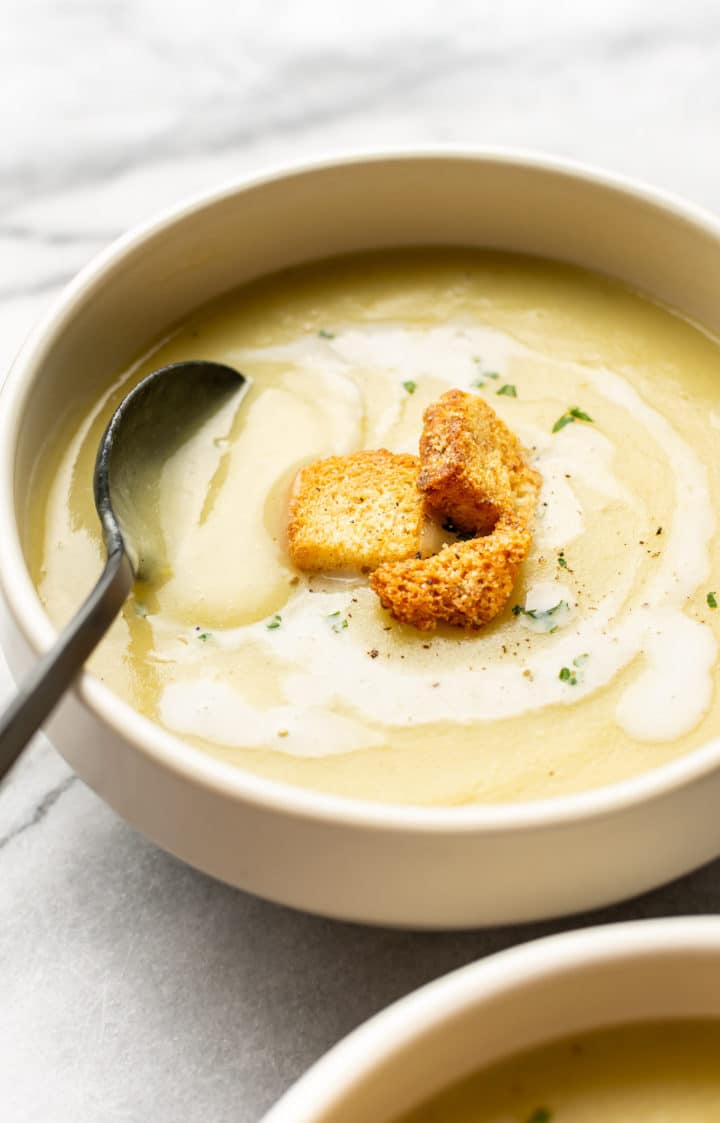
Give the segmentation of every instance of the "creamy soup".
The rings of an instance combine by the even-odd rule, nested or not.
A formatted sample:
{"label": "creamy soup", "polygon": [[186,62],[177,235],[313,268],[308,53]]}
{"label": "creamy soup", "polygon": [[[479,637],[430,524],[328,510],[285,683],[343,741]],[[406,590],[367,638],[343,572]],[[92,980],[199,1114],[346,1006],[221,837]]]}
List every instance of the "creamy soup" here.
{"label": "creamy soup", "polygon": [[605,1030],[562,1041],[522,1055],[488,1069],[451,1088],[403,1118],[402,1123],[718,1123],[720,1119],[720,1025],[716,1022],[682,1022],[647,1024]]}
{"label": "creamy soup", "polygon": [[[104,553],[90,485],[96,447],[111,411],[134,383],[159,365],[194,357],[234,364],[253,379],[242,403],[232,401],[177,453],[160,480],[159,518],[174,571],[162,585],[140,585],[90,664],[97,676],[139,711],[202,750],[272,779],[359,798],[446,805],[533,799],[591,788],[642,772],[714,739],[719,733],[717,640],[720,632],[720,548],[714,512],[720,508],[718,345],[697,327],[613,282],[556,263],[477,251],[392,252],[326,262],[253,283],[196,312],[76,411],[58,447],[45,453],[29,510],[27,548],[35,580],[52,619],[59,625],[71,615],[99,572]],[[360,574],[302,575],[290,564],[285,541],[289,487],[299,467],[314,458],[366,448],[416,452],[425,407],[451,386],[483,396],[523,442],[543,478],[532,549],[504,613],[474,635],[445,626],[428,635],[394,622]]]}

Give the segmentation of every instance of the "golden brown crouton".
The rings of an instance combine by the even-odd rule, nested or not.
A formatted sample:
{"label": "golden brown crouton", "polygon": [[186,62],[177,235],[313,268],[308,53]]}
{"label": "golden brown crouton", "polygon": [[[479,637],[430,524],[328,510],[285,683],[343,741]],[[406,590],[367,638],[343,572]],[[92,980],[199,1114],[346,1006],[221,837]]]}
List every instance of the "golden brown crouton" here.
{"label": "golden brown crouton", "polygon": [[385,608],[397,619],[424,631],[432,630],[439,621],[475,630],[489,622],[502,611],[512,591],[520,565],[528,553],[532,537],[523,519],[515,515],[502,515],[490,535],[444,546],[439,553],[427,558],[403,561],[382,565],[371,575],[370,583]]}
{"label": "golden brown crouton", "polygon": [[452,389],[426,410],[420,443],[421,469],[417,483],[434,513],[450,520],[458,530],[479,534],[473,540],[447,544],[434,556],[381,565],[369,580],[384,607],[398,620],[428,631],[441,622],[476,629],[488,623],[503,610],[531,544],[530,526],[541,478],[529,465],[521,443],[481,398]]}
{"label": "golden brown crouton", "polygon": [[425,494],[428,505],[433,511],[450,520],[460,531],[486,534],[491,530],[503,512],[516,512],[531,520],[541,479],[529,465],[522,444],[481,397],[458,390],[449,390],[425,411],[423,432],[420,441],[421,470],[417,484]]}
{"label": "golden brown crouton", "polygon": [[347,568],[370,570],[385,562],[408,558],[419,552],[421,531],[424,519],[424,500],[417,487],[419,460],[414,455],[392,453],[386,450],[373,450],[319,460],[306,466],[297,474],[290,503],[288,530],[289,553],[295,565],[306,571],[329,570]]}

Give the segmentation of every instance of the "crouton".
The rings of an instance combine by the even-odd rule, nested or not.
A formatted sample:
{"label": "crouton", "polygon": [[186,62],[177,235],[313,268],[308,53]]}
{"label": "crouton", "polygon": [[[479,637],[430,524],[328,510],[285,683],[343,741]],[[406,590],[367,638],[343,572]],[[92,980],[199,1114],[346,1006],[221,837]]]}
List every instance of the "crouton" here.
{"label": "crouton", "polygon": [[434,556],[381,565],[370,577],[370,584],[384,607],[398,620],[422,631],[430,631],[440,622],[476,630],[491,621],[502,611],[510,596],[521,564],[530,549],[531,534],[524,520],[515,514],[502,514],[490,535],[446,545]]}
{"label": "crouton", "polygon": [[423,431],[420,441],[421,468],[418,485],[432,511],[450,520],[460,531],[488,534],[504,512],[516,512],[530,522],[541,480],[539,474],[530,467],[521,443],[481,397],[458,390],[449,390],[425,410]]}
{"label": "crouton", "polygon": [[424,500],[417,486],[419,459],[414,455],[392,453],[386,450],[373,450],[319,460],[301,469],[295,480],[289,509],[288,540],[290,556],[297,567],[306,571],[331,570],[349,568],[369,571],[382,563],[408,558],[418,553],[424,517]]}

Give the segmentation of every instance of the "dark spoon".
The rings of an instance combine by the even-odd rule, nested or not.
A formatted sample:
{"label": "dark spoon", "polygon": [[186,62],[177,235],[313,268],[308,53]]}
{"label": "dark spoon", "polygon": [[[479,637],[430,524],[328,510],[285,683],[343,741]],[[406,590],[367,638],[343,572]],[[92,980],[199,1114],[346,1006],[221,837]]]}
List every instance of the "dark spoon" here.
{"label": "dark spoon", "polygon": [[153,579],[166,567],[165,546],[159,519],[146,517],[159,493],[160,473],[165,462],[234,394],[242,395],[250,384],[246,376],[223,364],[205,361],[186,361],[166,366],[148,375],[123,399],[107,426],[98,449],[93,479],[95,506],[101,521],[107,556],[105,566],[97,584],[51,648],[26,677],[13,701],[0,717],[0,779],[4,776],[67,690],[120,611],[136,578]]}

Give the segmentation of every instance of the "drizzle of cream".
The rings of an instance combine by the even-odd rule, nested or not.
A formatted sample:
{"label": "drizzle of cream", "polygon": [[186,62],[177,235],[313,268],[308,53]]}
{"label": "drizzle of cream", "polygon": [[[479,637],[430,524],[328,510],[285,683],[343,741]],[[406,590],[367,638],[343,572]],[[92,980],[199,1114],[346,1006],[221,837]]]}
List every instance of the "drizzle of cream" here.
{"label": "drizzle of cream", "polygon": [[421,380],[424,376],[439,378],[453,386],[465,386],[483,377],[483,371],[497,373],[505,367],[514,345],[509,336],[474,325],[442,325],[420,330],[384,324],[373,324],[346,330],[337,329],[332,349],[352,367],[367,367],[395,372],[403,379]]}
{"label": "drizzle of cream", "polygon": [[605,435],[591,425],[583,424],[571,424],[556,434],[550,434],[533,426],[518,426],[518,432],[526,446],[536,449],[535,457],[544,478],[539,499],[539,514],[536,537],[539,546],[547,550],[566,546],[581,535],[584,528],[583,505],[568,479],[579,482],[592,491],[606,498],[620,501],[632,509],[641,510],[642,504],[612,472],[616,449]]}
{"label": "drizzle of cream", "polygon": [[632,684],[625,689],[617,705],[616,716],[619,725],[631,736],[639,740],[669,740],[687,731],[689,714],[709,708],[712,694],[711,669],[716,659],[716,645],[711,631],[704,625],[673,609],[655,609],[649,613],[641,631],[643,646],[643,668]]}
{"label": "drizzle of cream", "polygon": [[382,736],[359,721],[324,709],[310,710],[303,703],[260,710],[248,704],[237,690],[222,682],[202,678],[189,682],[176,682],[167,687],[161,699],[160,719],[171,728],[226,746],[241,744],[248,748],[268,748],[277,743],[288,755],[309,757],[343,753],[382,744]]}

